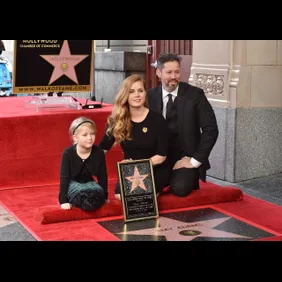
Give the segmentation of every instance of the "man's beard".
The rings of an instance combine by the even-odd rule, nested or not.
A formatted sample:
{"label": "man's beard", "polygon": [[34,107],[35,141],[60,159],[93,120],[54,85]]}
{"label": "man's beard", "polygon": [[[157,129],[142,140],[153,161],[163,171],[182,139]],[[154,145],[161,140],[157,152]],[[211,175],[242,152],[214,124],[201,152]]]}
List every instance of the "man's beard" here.
{"label": "man's beard", "polygon": [[[169,81],[166,86],[167,88],[170,92],[175,90],[179,83],[179,81],[173,80],[174,81]],[[174,86],[170,86],[172,85],[169,83],[173,82],[174,84]]]}

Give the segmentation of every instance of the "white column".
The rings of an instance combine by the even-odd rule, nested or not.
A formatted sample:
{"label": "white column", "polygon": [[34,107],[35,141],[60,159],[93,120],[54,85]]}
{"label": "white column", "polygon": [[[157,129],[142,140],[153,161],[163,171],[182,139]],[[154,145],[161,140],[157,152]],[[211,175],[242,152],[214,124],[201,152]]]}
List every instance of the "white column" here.
{"label": "white column", "polygon": [[233,40],[193,40],[193,58],[189,83],[202,88],[210,101],[214,105],[226,107],[230,106],[229,84],[230,78],[230,68],[232,68],[233,62],[232,60],[233,56]]}

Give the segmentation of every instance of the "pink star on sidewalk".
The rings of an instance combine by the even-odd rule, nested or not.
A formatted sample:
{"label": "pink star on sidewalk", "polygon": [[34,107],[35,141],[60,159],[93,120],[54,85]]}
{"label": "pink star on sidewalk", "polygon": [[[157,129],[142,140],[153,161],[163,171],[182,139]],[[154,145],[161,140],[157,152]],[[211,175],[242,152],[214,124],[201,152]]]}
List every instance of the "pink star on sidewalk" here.
{"label": "pink star on sidewalk", "polygon": [[222,218],[206,220],[201,221],[185,222],[165,217],[159,217],[156,227],[145,229],[129,231],[119,233],[117,234],[130,235],[146,235],[161,236],[165,236],[167,241],[191,241],[197,237],[216,238],[234,238],[253,239],[250,237],[241,235],[230,232],[225,231],[218,229],[213,228],[221,224],[230,219],[230,217],[226,217]]}
{"label": "pink star on sidewalk", "polygon": [[78,82],[76,72],[74,67],[82,61],[87,57],[90,55],[71,55],[68,40],[64,40],[61,50],[59,55],[40,55],[41,57],[54,66],[54,69],[51,77],[49,82],[49,86],[51,84],[59,78],[64,75],[68,77],[77,84],[78,84]]}
{"label": "pink star on sidewalk", "polygon": [[132,192],[138,187],[139,187],[144,190],[147,191],[147,188],[145,187],[144,180],[148,175],[149,174],[144,175],[140,175],[139,171],[138,170],[136,165],[134,169],[134,176],[124,177],[128,180],[132,182],[132,186],[130,192]]}

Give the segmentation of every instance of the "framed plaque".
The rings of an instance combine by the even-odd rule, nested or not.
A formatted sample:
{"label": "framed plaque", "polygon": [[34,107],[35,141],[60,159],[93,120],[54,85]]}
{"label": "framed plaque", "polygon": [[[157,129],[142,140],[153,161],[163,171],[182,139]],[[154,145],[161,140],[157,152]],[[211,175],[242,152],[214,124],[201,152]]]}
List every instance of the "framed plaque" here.
{"label": "framed plaque", "polygon": [[13,88],[12,93],[17,94],[28,93],[32,94],[36,93],[59,92],[91,92],[92,88],[93,74],[94,50],[94,40],[14,40],[13,80]]}
{"label": "framed plaque", "polygon": [[139,160],[122,162],[117,163],[119,181],[121,189],[121,198],[123,207],[124,217],[125,222],[155,218],[159,216],[155,187],[152,163],[150,159]]}

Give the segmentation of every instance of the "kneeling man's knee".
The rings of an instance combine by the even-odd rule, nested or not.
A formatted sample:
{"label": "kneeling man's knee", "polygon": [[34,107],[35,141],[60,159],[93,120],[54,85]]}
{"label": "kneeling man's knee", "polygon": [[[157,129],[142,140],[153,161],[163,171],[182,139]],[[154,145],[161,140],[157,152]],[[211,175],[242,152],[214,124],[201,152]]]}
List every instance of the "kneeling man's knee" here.
{"label": "kneeling man's knee", "polygon": [[186,183],[172,182],[170,185],[171,190],[173,194],[179,197],[185,197],[189,195],[192,191],[193,189],[192,185],[190,185]]}

